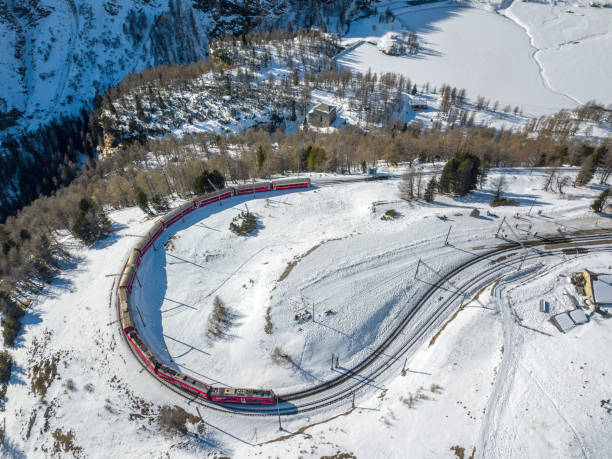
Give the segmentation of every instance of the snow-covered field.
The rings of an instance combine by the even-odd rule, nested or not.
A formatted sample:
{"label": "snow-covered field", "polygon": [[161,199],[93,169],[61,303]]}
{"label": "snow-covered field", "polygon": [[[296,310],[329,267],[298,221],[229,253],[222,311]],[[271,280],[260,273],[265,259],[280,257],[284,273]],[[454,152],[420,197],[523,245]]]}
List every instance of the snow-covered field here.
{"label": "snow-covered field", "polygon": [[605,104],[612,104],[612,58],[612,8],[599,8],[589,7],[587,2],[572,1],[547,4],[515,1],[501,13],[514,21],[522,27],[530,38],[532,45],[536,50],[533,56],[542,70],[542,75],[547,85],[556,92],[565,94],[581,104],[593,99]]}
{"label": "snow-covered field", "polygon": [[[606,457],[612,453],[605,434],[611,428],[612,418],[598,403],[609,398],[611,366],[602,350],[609,348],[612,323],[594,315],[589,323],[562,336],[538,310],[538,298],[543,294],[561,311],[568,273],[589,265],[595,272],[612,264],[610,255],[558,256],[527,263],[520,274],[490,287],[446,323],[432,345],[433,329],[423,344],[410,354],[406,375],[386,373],[357,399],[357,408],[351,411],[350,402],[317,413],[283,417],[283,432],[279,432],[276,419],[230,417],[200,408],[207,429],[200,440],[159,436],[156,424],[158,407],[174,403],[199,416],[194,406],[163,387],[137,366],[119,333],[112,291],[129,249],[153,222],[135,208],[112,213],[118,231],[104,242],[87,249],[74,245],[81,260],[58,279],[33,306],[14,352],[17,367],[9,385],[5,410],[9,450],[36,457],[64,451],[63,435],[73,432],[74,452],[91,457],[114,455],[190,457],[213,453],[229,456],[316,457],[347,451],[361,457],[405,457],[406,450],[418,457],[451,456],[462,448],[483,457],[536,457],[544,455]],[[607,218],[597,222],[587,208],[598,187],[568,189],[564,198],[540,190],[546,171],[503,170],[510,184],[506,195],[521,202],[521,207],[489,209],[490,193],[486,188],[463,198],[440,197],[432,204],[399,201],[396,180],[319,186],[307,191],[278,193],[258,199],[234,198],[222,206],[200,209],[173,227],[146,257],[139,271],[139,280],[147,289],[135,289],[134,300],[146,325],[139,325],[144,337],[165,359],[207,380],[231,385],[268,386],[280,391],[309,385],[331,377],[330,353],[339,354],[341,368],[355,363],[378,341],[413,294],[436,276],[431,270],[414,279],[414,270],[420,257],[434,270],[443,270],[469,256],[469,250],[496,243],[493,235],[502,217],[523,213],[517,232],[611,225]],[[205,334],[213,296],[221,297],[234,315],[224,337],[212,339]],[[246,207],[258,215],[259,225],[256,234],[242,238],[228,231],[230,219]],[[34,368],[51,361],[45,396],[34,392]],[[269,355],[277,345],[291,356],[292,364],[275,364]],[[315,321],[296,322],[294,315],[315,302]],[[388,222],[379,217],[392,208],[402,215]],[[265,333],[267,307],[272,324],[271,334]],[[467,216],[474,207],[481,209],[481,218]],[[296,262],[292,270],[279,281],[290,261]],[[450,247],[442,245],[451,224]],[[313,180],[323,185],[328,176],[316,175]],[[548,273],[537,277],[540,262]],[[444,214],[450,219],[444,222],[435,217]],[[487,209],[499,216],[486,216]]]}
{"label": "snow-covered field", "polygon": [[[500,103],[500,109],[506,105],[519,106],[525,114],[536,115],[550,114],[563,108],[574,108],[579,104],[594,99],[605,104],[611,103],[610,59],[606,58],[612,50],[612,10],[604,8],[591,8],[584,4],[559,2],[538,4],[514,1],[509,9],[496,12],[455,3],[444,2],[416,7],[405,6],[405,2],[388,2],[378,8],[381,13],[387,6],[396,16],[395,22],[381,24],[370,18],[359,21],[350,30],[346,37],[353,41],[360,39],[367,41],[338,59],[343,66],[365,73],[370,67],[373,71],[402,73],[421,85],[429,81],[433,87],[446,84],[467,90],[468,97],[475,100],[478,95]],[[417,31],[422,48],[417,55],[389,56],[382,53],[368,41],[375,43],[388,30],[402,32]]]}

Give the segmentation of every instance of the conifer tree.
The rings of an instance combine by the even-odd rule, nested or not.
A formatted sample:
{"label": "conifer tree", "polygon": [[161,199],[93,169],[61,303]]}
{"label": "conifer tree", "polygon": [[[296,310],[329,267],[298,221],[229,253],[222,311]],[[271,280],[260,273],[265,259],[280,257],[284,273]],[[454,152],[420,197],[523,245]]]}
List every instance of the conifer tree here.
{"label": "conifer tree", "polygon": [[574,186],[585,186],[589,183],[593,176],[597,165],[597,153],[592,153],[584,160],[581,166],[581,169],[574,183]]}
{"label": "conifer tree", "polygon": [[607,199],[610,193],[610,188],[607,188],[598,196],[592,204],[591,207],[592,208],[594,212],[599,213],[604,209]]}
{"label": "conifer tree", "polygon": [[477,183],[480,172],[480,159],[474,155],[467,153],[462,153],[448,161],[443,170],[438,186],[439,191],[443,193],[455,193],[461,195],[465,195],[475,188]]}
{"label": "conifer tree", "polygon": [[145,192],[141,189],[137,187],[136,188],[136,202],[138,206],[144,213],[149,214],[150,212],[148,205],[148,198]]}
{"label": "conifer tree", "polygon": [[111,231],[111,223],[108,219],[103,209],[99,207],[96,203],[86,198],[82,198],[79,202],[79,207],[80,211],[72,227],[72,231],[73,235],[85,243],[89,245],[107,236]]}
{"label": "conifer tree", "polygon": [[265,151],[261,145],[259,145],[259,146],[256,153],[257,167],[258,171],[262,171],[261,170],[265,161],[266,157]]}
{"label": "conifer tree", "polygon": [[430,181],[429,181],[425,191],[424,196],[425,201],[430,203],[434,201],[436,188],[437,188],[438,184],[435,176],[433,177],[432,177]]}

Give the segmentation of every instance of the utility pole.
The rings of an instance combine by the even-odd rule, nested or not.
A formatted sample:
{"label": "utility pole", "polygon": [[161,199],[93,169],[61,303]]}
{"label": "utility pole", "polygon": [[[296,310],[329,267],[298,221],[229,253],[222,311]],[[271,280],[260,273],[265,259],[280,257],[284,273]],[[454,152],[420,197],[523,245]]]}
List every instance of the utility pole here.
{"label": "utility pole", "polygon": [[355,393],[353,390],[352,399],[352,407],[354,410],[355,406]]}
{"label": "utility pole", "polygon": [[404,375],[406,371],[407,358],[406,358],[403,365],[402,371],[402,375]]}
{"label": "utility pole", "polygon": [[144,320],[140,311],[140,310],[136,304],[134,304],[135,307],[140,317],[144,327],[146,328],[146,324]]}
{"label": "utility pole", "polygon": [[279,431],[281,431],[283,430],[282,427],[280,413],[279,402],[277,398],[277,409],[279,425]]}
{"label": "utility pole", "polygon": [[419,258],[415,274],[415,280],[417,277],[418,273],[421,262],[421,259]]}
{"label": "utility pole", "polygon": [[527,255],[527,253],[525,253],[523,258],[520,263],[518,268],[517,271],[520,271],[525,260]]}
{"label": "utility pole", "polygon": [[339,357],[337,354],[336,357],[335,367],[338,368],[339,364]]}
{"label": "utility pole", "polygon": [[534,205],[537,200],[535,197],[530,207],[528,214],[528,216],[530,216],[532,209]]}
{"label": "utility pole", "polygon": [[134,269],[135,277],[138,283],[140,288],[142,288],[142,285],[138,277],[136,269]]}
{"label": "utility pole", "polygon": [[333,372],[334,366],[333,368],[334,360],[334,354],[332,352],[331,362],[331,366],[330,368]]}
{"label": "utility pole", "polygon": [[452,225],[450,225],[448,232],[446,236],[445,242],[444,244],[445,246],[448,245],[448,240],[452,227]]}
{"label": "utility pole", "polygon": [[496,232],[495,236],[497,239],[500,231],[501,231],[503,224],[505,221],[506,217],[504,216]]}

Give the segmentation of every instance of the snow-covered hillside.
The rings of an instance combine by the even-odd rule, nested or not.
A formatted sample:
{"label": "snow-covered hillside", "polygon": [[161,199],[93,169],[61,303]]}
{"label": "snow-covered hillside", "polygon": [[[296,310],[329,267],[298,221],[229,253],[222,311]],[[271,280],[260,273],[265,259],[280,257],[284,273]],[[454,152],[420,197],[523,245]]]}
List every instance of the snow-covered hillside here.
{"label": "snow-covered hillside", "polygon": [[[572,291],[566,275],[586,267],[601,271],[611,264],[609,254],[562,254],[529,260],[520,272],[490,286],[427,336],[422,345],[410,352],[405,376],[401,376],[402,361],[369,385],[351,408],[351,401],[319,412],[283,417],[281,433],[276,418],[239,417],[206,410],[176,396],[139,368],[119,333],[113,296],[119,272],[132,245],[153,223],[136,208],[111,213],[117,232],[89,249],[74,243],[72,250],[79,255],[78,265],[65,271],[30,308],[14,352],[16,363],[5,400],[7,452],[32,457],[54,455],[97,457],[143,456],[200,457],[207,454],[236,457],[259,456],[312,457],[348,453],[361,457],[404,457],[408,450],[419,456],[448,456],[462,452],[480,457],[517,457],[546,455],[607,457],[611,453],[606,434],[612,422],[599,400],[609,398],[610,361],[593,350],[610,347],[610,322],[596,315],[568,335],[561,335],[538,308],[538,297],[545,296],[558,311],[572,306],[563,291]],[[236,197],[220,206],[199,209],[174,226],[145,258],[138,279],[148,291],[137,290],[134,297],[145,335],[158,352],[192,374],[223,384],[269,385],[280,390],[330,378],[329,353],[339,354],[343,369],[382,335],[416,289],[425,287],[450,265],[500,241],[492,238],[503,216],[523,215],[515,231],[521,233],[611,226],[608,219],[597,221],[587,207],[599,186],[566,190],[565,196],[541,191],[547,170],[512,169],[492,171],[491,181],[503,173],[509,183],[505,195],[520,202],[521,206],[490,209],[491,186],[462,198],[439,197],[431,204],[398,200],[398,180],[333,184],[339,177],[314,174],[315,187],[307,191],[275,193],[255,199]],[[202,421],[200,434],[180,437],[160,435],[157,422],[160,406],[177,404]],[[223,337],[212,340],[204,333],[214,294],[224,299],[232,314],[232,324]],[[257,233],[245,238],[229,232],[229,221],[246,206],[259,217]],[[315,303],[315,319],[298,323],[293,316]],[[270,354],[278,345],[291,359],[275,363]],[[418,277],[413,276],[419,257],[429,265]],[[380,219],[391,208],[401,215],[391,220]],[[468,215],[473,207],[481,210],[480,219]],[[450,246],[443,241],[451,224]],[[562,173],[572,175],[577,171],[569,168]]]}
{"label": "snow-covered hillside", "polygon": [[164,0],[95,1],[43,0],[32,2],[19,0],[7,3],[3,2],[0,17],[0,36],[4,45],[1,52],[3,73],[0,77],[0,111],[18,110],[21,115],[16,121],[18,129],[31,129],[58,119],[62,114],[72,114],[84,105],[89,105],[95,95],[100,94],[110,85],[115,84],[130,72],[168,62],[188,63],[206,57],[208,42],[207,32],[211,21],[210,15],[194,8],[182,0],[168,3]]}
{"label": "snow-covered hillside", "polygon": [[305,15],[301,10],[304,2],[300,1],[289,4],[268,0],[229,1],[211,2],[196,0],[16,0],[0,2],[0,39],[3,45],[0,51],[0,61],[3,70],[0,76],[0,139],[7,134],[32,129],[56,120],[62,115],[75,113],[83,106],[90,106],[94,97],[120,81],[129,73],[166,63],[191,63],[208,56],[208,42],[211,37],[242,33],[254,29],[286,28],[289,23],[296,26],[320,24],[324,20],[335,25],[338,14],[346,14],[352,3],[336,1],[314,7]]}

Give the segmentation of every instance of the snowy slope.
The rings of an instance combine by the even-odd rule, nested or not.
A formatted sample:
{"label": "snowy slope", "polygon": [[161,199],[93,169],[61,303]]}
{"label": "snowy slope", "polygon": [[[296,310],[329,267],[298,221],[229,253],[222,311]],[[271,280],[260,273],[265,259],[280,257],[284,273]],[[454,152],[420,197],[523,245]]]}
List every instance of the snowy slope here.
{"label": "snowy slope", "polygon": [[[257,455],[318,457],[348,451],[360,457],[403,457],[407,449],[419,456],[450,456],[457,447],[487,457],[543,456],[551,443],[559,456],[581,455],[605,457],[611,454],[605,435],[612,421],[598,401],[609,398],[609,362],[597,358],[593,350],[609,348],[610,321],[596,318],[569,335],[561,335],[537,309],[537,299],[544,294],[553,304],[564,301],[568,273],[587,265],[596,271],[611,264],[610,256],[548,257],[483,293],[448,322],[430,345],[434,329],[422,346],[409,355],[406,376],[388,373],[357,399],[357,409],[351,412],[351,401],[324,412],[282,418],[284,431],[279,433],[277,420],[226,416],[195,407],[170,392],[138,368],[119,333],[113,299],[116,277],[131,246],[153,223],[135,208],[112,213],[117,232],[89,250],[74,244],[79,264],[66,270],[30,309],[15,351],[16,367],[8,388],[5,408],[8,450],[35,458],[57,453],[101,457],[110,455],[196,457],[209,453],[237,457]],[[266,200],[235,199],[219,207],[201,209],[187,217],[146,256],[138,276],[148,293],[135,289],[135,303],[148,325],[139,327],[156,350],[201,377],[226,383],[271,384],[278,388],[297,387],[330,377],[328,354],[339,353],[341,366],[350,365],[363,347],[375,343],[410,293],[420,286],[412,274],[419,256],[435,269],[445,269],[479,246],[496,243],[492,236],[501,219],[485,216],[491,192],[485,189],[460,199],[440,197],[432,204],[398,202],[396,180],[384,182],[329,185],[302,192],[277,193]],[[509,182],[508,196],[521,201],[521,208],[495,208],[499,216],[521,212],[524,219],[515,231],[526,232],[528,224],[548,232],[564,227],[592,227],[596,222],[586,207],[598,190],[594,188],[568,189],[565,199],[540,190],[546,171],[504,170]],[[156,412],[163,404],[177,404],[206,421],[201,439],[159,435]],[[237,317],[225,338],[211,341],[203,332],[214,293],[223,298]],[[246,205],[259,215],[258,234],[238,238],[228,231],[229,220]],[[301,301],[300,292],[317,303],[316,320],[297,325],[293,317]],[[272,346],[282,346],[300,366],[273,364],[268,353]],[[40,385],[34,371],[46,362],[51,374]],[[382,221],[380,216],[391,207],[403,214],[396,221]],[[264,332],[266,307],[271,306],[272,334]],[[296,266],[282,281],[278,279],[292,259]],[[498,387],[501,369],[514,377]],[[474,206],[482,210],[482,219],[466,215]],[[434,272],[422,272],[419,283],[436,278]],[[450,223],[453,227],[448,248],[442,244]],[[72,450],[60,440],[72,431]],[[319,242],[344,237],[327,243],[303,256]],[[433,216],[443,213],[451,219],[445,224]],[[525,215],[536,197],[531,217]],[[47,393],[33,392],[42,385]],[[325,315],[327,307],[337,314]]]}
{"label": "snowy slope", "polygon": [[36,7],[23,0],[8,3],[2,2],[3,13],[0,17],[0,34],[8,40],[0,53],[4,65],[0,80],[0,101],[4,101],[2,111],[19,110],[23,115],[18,125],[21,129],[31,129],[57,119],[60,115],[73,113],[85,105],[89,105],[97,93],[101,94],[108,86],[116,83],[130,72],[168,62],[186,63],[201,59],[207,54],[207,28],[210,22],[210,16],[188,6],[184,8],[182,0],[171,4],[164,0],[93,1],[43,0],[32,2]]}

